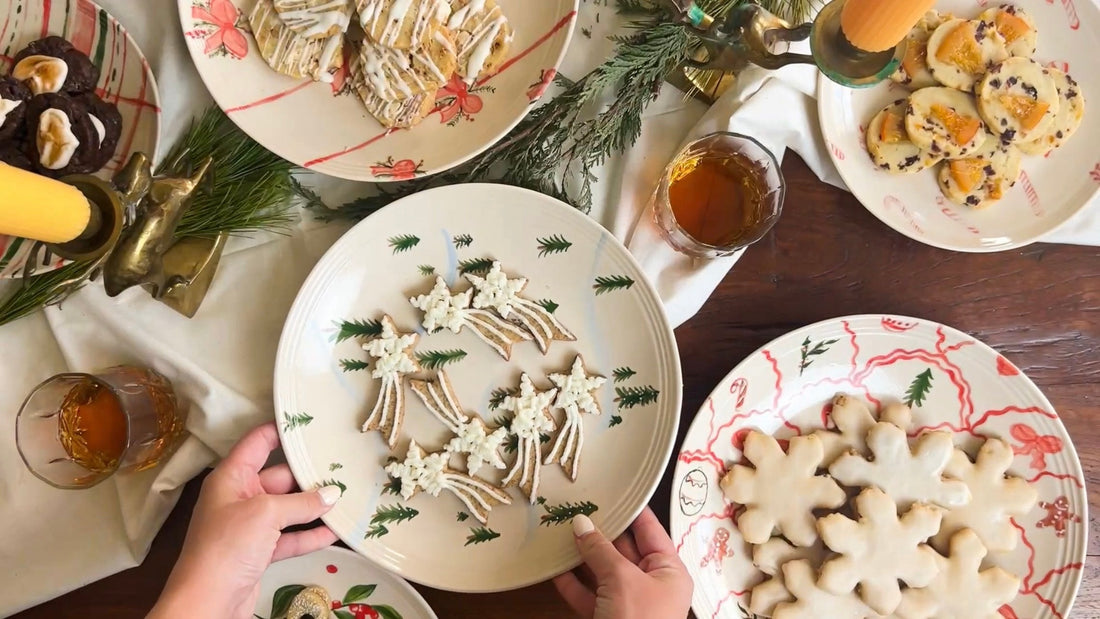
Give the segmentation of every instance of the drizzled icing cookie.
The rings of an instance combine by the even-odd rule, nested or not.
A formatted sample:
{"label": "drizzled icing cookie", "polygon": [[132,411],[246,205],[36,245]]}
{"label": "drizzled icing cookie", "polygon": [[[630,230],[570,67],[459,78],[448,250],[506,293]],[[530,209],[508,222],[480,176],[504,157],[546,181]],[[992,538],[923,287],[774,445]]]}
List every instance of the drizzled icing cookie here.
{"label": "drizzled icing cookie", "polygon": [[437,277],[434,287],[429,293],[410,298],[410,304],[424,312],[422,325],[430,333],[444,328],[456,334],[460,333],[464,327],[470,327],[481,340],[488,344],[502,357],[506,360],[510,359],[512,346],[518,342],[533,339],[529,333],[485,309],[474,309],[470,307],[473,291],[469,290],[459,293],[452,293],[443,278]]}
{"label": "drizzled icing cookie", "polygon": [[449,37],[441,31],[426,46],[412,50],[396,50],[367,41],[361,43],[359,51],[359,74],[365,85],[376,95],[386,101],[399,101],[422,94],[434,93],[448,81],[456,66],[455,48]]}
{"label": "drizzled icing cookie", "polygon": [[578,355],[573,363],[569,374],[551,374],[547,376],[557,389],[557,395],[553,405],[565,411],[563,424],[544,463],[548,464],[559,463],[571,480],[576,481],[583,442],[583,426],[581,422],[581,413],[600,415],[599,404],[595,397],[595,392],[606,383],[606,378],[598,375],[589,375],[586,371],[582,357]]}
{"label": "drizzled icing cookie", "polygon": [[401,481],[401,496],[407,500],[413,497],[418,491],[422,490],[437,498],[441,492],[447,491],[459,498],[466,507],[468,512],[483,524],[487,523],[490,510],[497,504],[510,504],[510,500],[505,492],[495,485],[448,468],[447,464],[448,454],[441,452],[427,454],[415,441],[411,441],[404,461],[391,463],[385,467],[386,472]]}
{"label": "drizzled icing cookie", "polygon": [[446,0],[358,0],[357,7],[360,25],[371,40],[383,46],[401,50],[414,49],[427,45],[432,37],[445,23],[451,13],[450,3]]}
{"label": "drizzled icing cookie", "polygon": [[273,0],[273,7],[285,25],[299,35],[309,39],[323,39],[344,34],[349,26],[353,5],[350,0]]}
{"label": "drizzled icing cookie", "polygon": [[323,82],[333,82],[332,73],[343,65],[342,51],[344,43],[343,32],[322,38],[311,38],[298,33],[284,22],[274,7],[272,0],[257,0],[249,17],[249,22],[261,55],[271,68],[280,73],[297,78],[307,78]]}
{"label": "drizzled icing cookie", "polygon": [[537,496],[541,473],[541,435],[554,431],[556,423],[548,410],[557,393],[556,389],[541,391],[536,389],[527,374],[522,374],[518,395],[506,397],[501,405],[500,410],[514,413],[509,428],[517,436],[518,442],[516,460],[503,482],[505,487],[518,486],[533,505]]}
{"label": "drizzled icing cookie", "polygon": [[397,330],[391,318],[387,315],[382,318],[381,323],[382,327],[380,335],[363,344],[363,349],[375,359],[371,377],[381,379],[381,390],[375,405],[362,428],[363,432],[378,430],[383,434],[387,444],[391,450],[395,447],[404,421],[405,411],[404,388],[406,374],[420,371],[420,366],[410,352],[420,336],[414,333],[402,333]]}
{"label": "drizzled icing cookie", "polygon": [[454,0],[452,13],[447,25],[457,45],[458,59],[458,73],[468,83],[472,84],[478,79],[492,74],[500,67],[506,57],[514,34],[507,20],[495,0]]}
{"label": "drizzled icing cookie", "polygon": [[474,476],[485,465],[498,469],[504,469],[506,465],[501,456],[501,449],[509,434],[508,430],[504,428],[490,429],[479,415],[464,412],[454,393],[450,380],[446,373],[441,371],[435,379],[430,381],[410,380],[410,387],[419,397],[433,415],[453,432],[457,435],[449,441],[445,448],[446,452],[466,456],[467,473]]}
{"label": "drizzled icing cookie", "polygon": [[483,277],[471,274],[466,275],[476,292],[473,298],[473,307],[477,309],[491,308],[504,319],[517,321],[532,335],[541,352],[546,353],[551,341],[575,341],[575,336],[570,332],[547,310],[533,301],[520,296],[529,281],[525,278],[510,279],[502,270],[500,262],[494,262],[490,271]]}

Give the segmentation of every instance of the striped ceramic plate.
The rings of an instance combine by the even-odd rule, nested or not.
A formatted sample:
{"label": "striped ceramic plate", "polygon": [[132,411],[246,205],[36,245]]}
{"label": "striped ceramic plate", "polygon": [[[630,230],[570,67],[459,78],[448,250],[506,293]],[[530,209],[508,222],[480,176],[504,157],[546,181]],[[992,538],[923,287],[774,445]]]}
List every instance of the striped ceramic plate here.
{"label": "striped ceramic plate", "polygon": [[[13,56],[29,43],[49,35],[64,36],[79,50],[88,55],[102,71],[96,92],[104,99],[117,105],[123,119],[121,136],[115,156],[98,175],[107,178],[128,159],[132,152],[141,151],[156,160],[159,133],[160,109],[155,78],[144,56],[119,22],[96,4],[88,0],[0,0],[0,74],[10,71]],[[0,278],[20,277],[27,262],[31,260],[33,241],[0,235]],[[45,262],[42,251],[35,254],[40,266],[37,272],[57,268],[63,263],[55,258]]]}

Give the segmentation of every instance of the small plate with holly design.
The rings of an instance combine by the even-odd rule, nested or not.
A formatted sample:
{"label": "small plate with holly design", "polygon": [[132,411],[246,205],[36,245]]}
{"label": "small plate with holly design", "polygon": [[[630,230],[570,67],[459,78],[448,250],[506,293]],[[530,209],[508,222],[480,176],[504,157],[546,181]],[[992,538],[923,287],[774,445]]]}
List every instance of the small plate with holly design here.
{"label": "small plate with holly design", "polygon": [[[650,499],[672,453],[680,411],[681,377],[676,343],[659,298],[630,254],[611,234],[577,210],[544,195],[504,185],[463,184],[421,192],[386,207],[354,227],[323,257],[303,286],[287,319],[275,364],[275,406],[286,457],[301,488],[336,484],[345,492],[325,521],[352,549],[410,580],[441,589],[470,592],[509,590],[544,581],[579,564],[569,522],[578,514],[587,514],[611,537],[624,531]],[[478,282],[491,282],[494,262],[498,260],[511,286],[519,277],[528,279],[508,320],[501,322],[492,310],[460,310],[465,325],[457,333],[425,324],[426,313],[409,302],[441,286],[458,300]],[[408,460],[413,441],[428,454],[443,452],[461,430],[428,408],[427,401],[457,402],[446,408],[497,439],[478,466],[465,451],[424,458],[449,467],[436,496],[430,495],[434,477],[418,481],[393,467]],[[517,333],[522,316],[550,317],[575,339],[559,334],[542,353],[535,340],[516,340],[507,359],[478,333]],[[361,431],[380,403],[404,401],[404,422],[393,432]],[[509,504],[495,503],[485,519],[476,496],[496,496],[512,471],[540,483],[502,489]],[[580,455],[574,482],[560,459],[550,457],[560,438],[563,449]],[[551,390],[569,383],[579,399],[574,414]],[[403,364],[401,379],[389,383],[386,372]],[[520,390],[524,373],[530,378],[530,398]],[[383,364],[376,354],[395,354],[393,365]],[[571,379],[575,367],[590,378]],[[405,336],[385,335],[386,324]]]}
{"label": "small plate with holly design", "polygon": [[286,617],[286,612],[295,596],[305,588],[314,586],[325,588],[331,599],[331,616],[335,619],[436,619],[436,615],[417,591],[406,582],[379,568],[355,553],[338,547],[331,547],[310,554],[274,563],[265,572],[260,585],[260,594],[253,615],[260,619],[280,619]]}
{"label": "small plate with holly design", "polygon": [[[386,129],[368,113],[355,91],[346,69],[339,70],[331,83],[293,78],[274,72],[260,56],[247,19],[256,0],[177,0],[183,32],[196,68],[218,105],[249,135],[272,152],[304,168],[345,179],[375,182],[401,181],[444,171],[473,158],[508,133],[533,107],[553,81],[573,31],[579,0],[497,0],[515,33],[507,58],[497,72],[468,85],[456,76],[437,92],[434,109],[421,123],[410,129]],[[350,66],[350,46],[345,46],[345,67]]]}
{"label": "small plate with holly design", "polygon": [[671,504],[671,536],[695,583],[693,608],[698,617],[749,619],[750,589],[766,578],[753,564],[752,548],[743,539],[734,522],[741,511],[725,497],[718,483],[731,465],[742,461],[741,444],[751,428],[783,439],[821,429],[834,395],[841,392],[868,402],[873,410],[900,401],[912,407],[911,437],[930,429],[953,431],[955,445],[973,457],[981,438],[996,437],[1006,441],[1015,455],[1006,473],[1027,480],[1039,495],[1034,507],[1009,521],[1021,534],[1014,551],[986,556],[984,566],[997,565],[1021,578],[1016,598],[998,609],[1004,619],[1062,619],[1067,618],[1082,577],[1087,540],[1087,501],[1082,470],[1071,440],[1048,399],[1015,365],[986,345],[957,330],[930,321],[899,316],[863,315],[829,320],[802,328],[772,341],[745,359],[718,385],[697,414],[678,454]]}

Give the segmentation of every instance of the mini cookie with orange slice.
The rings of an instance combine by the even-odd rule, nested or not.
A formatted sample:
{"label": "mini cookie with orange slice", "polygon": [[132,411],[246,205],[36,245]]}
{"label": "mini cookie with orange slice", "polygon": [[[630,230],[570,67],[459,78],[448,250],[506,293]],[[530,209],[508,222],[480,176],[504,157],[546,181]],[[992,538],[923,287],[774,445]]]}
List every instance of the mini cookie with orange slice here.
{"label": "mini cookie with orange slice", "polygon": [[927,59],[928,41],[934,31],[945,22],[953,17],[948,14],[939,12],[933,9],[929,11],[907,35],[907,45],[905,55],[897,71],[889,78],[893,81],[906,86],[913,90],[940,85],[931,72],[928,66]]}
{"label": "mini cookie with orange slice", "polygon": [[1004,194],[1016,183],[1021,169],[1022,155],[1018,148],[1010,144],[1002,144],[997,136],[986,133],[986,140],[971,157],[947,161],[939,168],[938,179],[940,187],[945,197],[957,204],[977,209],[984,208],[1003,198]]}
{"label": "mini cookie with orange slice", "polygon": [[970,93],[992,65],[1006,60],[1010,55],[1006,47],[1006,41],[990,21],[951,19],[939,26],[928,40],[926,59],[931,73],[940,84]]}
{"label": "mini cookie with orange slice", "polygon": [[1031,141],[1045,134],[1058,112],[1060,105],[1060,98],[1054,81],[1048,69],[1031,59],[1019,57],[1013,57],[993,67],[977,87],[978,107],[982,117],[992,133],[999,135],[1003,143],[1011,143]]}
{"label": "mini cookie with orange slice", "polygon": [[1007,4],[988,9],[980,14],[979,19],[992,24],[999,34],[1005,39],[1006,49],[1011,56],[1031,57],[1037,49],[1038,33],[1035,23],[1031,16],[1021,8],[1014,5]]}
{"label": "mini cookie with orange slice", "polygon": [[1016,144],[1024,153],[1032,155],[1043,155],[1061,146],[1076,132],[1083,120],[1085,108],[1085,100],[1082,90],[1074,79],[1060,69],[1048,68],[1049,75],[1053,79],[1060,99],[1057,112],[1044,133],[1034,140]]}
{"label": "mini cookie with orange slice", "polygon": [[907,99],[899,99],[881,111],[871,120],[866,133],[867,150],[875,164],[881,169],[893,173],[915,173],[926,169],[938,163],[943,157],[921,149],[910,140],[905,124],[907,105]]}
{"label": "mini cookie with orange slice", "polygon": [[919,90],[910,96],[906,112],[905,125],[910,140],[916,147],[933,155],[949,159],[963,158],[971,155],[986,138],[985,127],[973,97],[954,88],[935,87]]}

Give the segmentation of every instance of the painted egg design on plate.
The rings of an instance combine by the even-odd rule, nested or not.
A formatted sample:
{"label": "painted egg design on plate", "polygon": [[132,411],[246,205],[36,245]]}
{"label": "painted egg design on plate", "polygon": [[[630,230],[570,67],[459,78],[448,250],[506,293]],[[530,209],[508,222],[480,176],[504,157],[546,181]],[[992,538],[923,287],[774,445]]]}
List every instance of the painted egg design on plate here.
{"label": "painted egg design on plate", "polygon": [[704,473],[699,469],[693,469],[687,473],[681,482],[679,490],[679,500],[682,513],[686,516],[694,516],[702,510],[707,498],[709,483]]}

